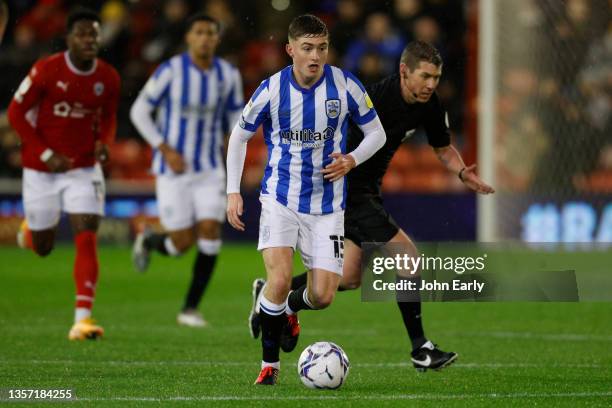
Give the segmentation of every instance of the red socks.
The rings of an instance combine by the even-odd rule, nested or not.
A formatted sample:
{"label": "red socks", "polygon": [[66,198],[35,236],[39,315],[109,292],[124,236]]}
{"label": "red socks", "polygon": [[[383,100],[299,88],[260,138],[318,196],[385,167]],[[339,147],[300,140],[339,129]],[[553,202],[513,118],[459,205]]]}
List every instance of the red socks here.
{"label": "red socks", "polygon": [[74,278],[76,286],[76,308],[85,308],[91,310],[95,295],[95,290],[98,278],[99,266],[97,256],[97,242],[96,233],[92,231],[84,231],[77,234],[74,238],[76,250],[76,256],[74,266]]}

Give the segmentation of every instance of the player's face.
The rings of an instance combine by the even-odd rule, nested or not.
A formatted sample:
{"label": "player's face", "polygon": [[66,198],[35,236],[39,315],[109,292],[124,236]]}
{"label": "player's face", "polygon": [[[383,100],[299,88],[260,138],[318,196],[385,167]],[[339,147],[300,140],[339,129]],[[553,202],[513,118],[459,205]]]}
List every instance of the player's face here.
{"label": "player's face", "polygon": [[214,55],[216,49],[219,43],[219,33],[216,24],[206,21],[196,21],[186,35],[186,39],[190,53],[196,57],[205,59],[210,58]]}
{"label": "player's face", "polygon": [[72,55],[76,56],[78,59],[86,61],[95,59],[99,51],[100,31],[100,26],[97,21],[83,20],[75,22],[70,33],[68,34],[67,39],[68,47]]}
{"label": "player's face", "polygon": [[400,64],[401,82],[402,90],[402,94],[410,96],[413,101],[424,103],[430,99],[438,85],[442,71],[442,66],[437,66],[429,62],[421,61],[416,69],[411,72],[408,66],[404,64]]}
{"label": "player's face", "polygon": [[329,43],[328,36],[320,36],[318,37],[300,37],[294,40],[290,40],[286,47],[286,50],[293,60],[294,68],[306,83],[318,79],[322,75],[324,65],[327,59]]}

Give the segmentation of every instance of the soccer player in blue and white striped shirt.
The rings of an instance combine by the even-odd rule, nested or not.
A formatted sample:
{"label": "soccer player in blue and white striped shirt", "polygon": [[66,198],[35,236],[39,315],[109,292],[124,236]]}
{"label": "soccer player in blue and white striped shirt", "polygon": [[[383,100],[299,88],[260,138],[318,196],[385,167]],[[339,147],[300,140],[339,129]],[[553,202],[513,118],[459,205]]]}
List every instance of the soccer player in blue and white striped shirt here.
{"label": "soccer player in blue and white striped shirt", "polygon": [[[268,161],[262,182],[260,200],[262,204],[258,248],[262,253],[267,273],[267,282],[258,301],[261,319],[263,356],[262,369],[256,384],[276,384],[279,368],[279,349],[288,352],[295,348],[300,330],[296,312],[302,309],[323,309],[332,302],[342,274],[344,229],[344,212],[346,189],[344,177],[351,169],[369,158],[385,143],[385,131],[361,82],[347,71],[325,64],[329,45],[327,28],[321,20],[311,15],[303,15],[294,19],[289,28],[287,51],[294,63],[263,81],[249,101],[231,135],[228,148],[228,220],[235,229],[245,230],[241,219],[243,204],[240,192],[240,183],[247,143],[261,123],[268,151]],[[298,248],[309,275],[307,287],[288,296],[291,281],[293,252]],[[361,144],[346,155],[346,139],[349,116],[359,125],[365,136]]]}
{"label": "soccer player in blue and white striped shirt", "polygon": [[[193,269],[193,277],[182,312],[178,316],[179,324],[200,327],[206,324],[197,308],[212,273],[221,244],[220,231],[225,218],[225,171],[222,151],[224,144],[224,124],[229,130],[237,122],[243,107],[243,93],[240,75],[237,69],[224,60],[214,56],[219,40],[219,22],[205,15],[197,14],[188,19],[186,37],[188,51],[176,56],[161,64],[149,80],[133,105],[131,112],[132,121],[141,134],[154,149],[153,171],[156,175],[157,197],[161,222],[168,234],[153,234],[147,229],[136,238],[133,256],[137,270],[144,271],[148,265],[150,252],[154,250],[165,255],[177,256],[183,253],[196,241],[199,250]],[[155,111],[156,121],[152,120]]]}

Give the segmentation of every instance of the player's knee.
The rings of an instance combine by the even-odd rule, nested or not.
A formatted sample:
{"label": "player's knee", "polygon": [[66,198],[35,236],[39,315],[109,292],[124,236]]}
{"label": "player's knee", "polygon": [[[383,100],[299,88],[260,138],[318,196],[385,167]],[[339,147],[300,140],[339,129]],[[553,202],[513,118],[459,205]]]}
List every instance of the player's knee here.
{"label": "player's knee", "polygon": [[279,278],[275,279],[276,278],[272,278],[267,281],[266,286],[269,286],[268,287],[276,292],[287,292],[290,290],[291,282],[284,279]]}
{"label": "player's knee", "polygon": [[221,232],[221,224],[216,221],[211,221],[209,220],[201,222],[198,226],[198,233],[199,237],[210,240],[215,240],[220,238]]}
{"label": "player's knee", "polygon": [[346,281],[342,281],[339,287],[339,290],[353,290],[358,289],[361,285],[361,279],[359,278],[357,279],[351,279]]}
{"label": "player's knee", "polygon": [[189,250],[190,248],[193,244],[193,242],[188,240],[179,240],[175,242],[174,239],[173,241],[178,252],[182,254],[183,253]]}
{"label": "player's knee", "polygon": [[171,234],[171,239],[177,251],[181,254],[189,250],[194,243],[194,237],[192,233],[185,232],[183,233]]}
{"label": "player's knee", "polygon": [[281,302],[285,300],[290,290],[291,282],[284,279],[279,278],[275,279],[268,279],[266,283],[266,292],[271,294],[271,300]]}
{"label": "player's knee", "polygon": [[323,309],[328,307],[333,301],[335,295],[335,291],[331,291],[313,291],[312,295],[312,299],[310,299],[315,309]]}

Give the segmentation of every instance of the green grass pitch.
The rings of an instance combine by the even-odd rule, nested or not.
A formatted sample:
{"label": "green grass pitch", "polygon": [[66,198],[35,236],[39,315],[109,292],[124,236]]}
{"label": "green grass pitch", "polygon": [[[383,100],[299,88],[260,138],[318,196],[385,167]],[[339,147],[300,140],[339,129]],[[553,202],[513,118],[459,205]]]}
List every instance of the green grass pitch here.
{"label": "green grass pitch", "polygon": [[[154,406],[161,405],[194,406],[416,406],[568,406],[612,406],[612,303],[467,303],[423,304],[425,332],[444,349],[459,352],[458,363],[440,372],[417,373],[409,362],[409,344],[394,303],[360,303],[359,291],[339,293],[333,305],[325,311],[301,313],[302,333],[297,350],[282,357],[280,385],[272,388],[253,386],[260,364],[260,343],[249,338],[246,321],[251,302],[250,289],[253,278],[263,274],[262,260],[253,245],[225,245],[201,308],[212,327],[202,330],[177,327],[175,320],[189,278],[193,252],[177,260],[155,256],[149,271],[142,276],[132,271],[129,248],[107,247],[100,248],[101,274],[94,314],[106,330],[105,338],[97,342],[71,343],[66,338],[73,317],[72,246],[60,246],[46,260],[13,248],[0,248],[0,388],[73,388],[78,399],[65,404],[77,406]],[[346,350],[352,365],[347,382],[339,391],[313,391],[302,386],[294,365],[304,346],[320,339],[336,342]]]}

